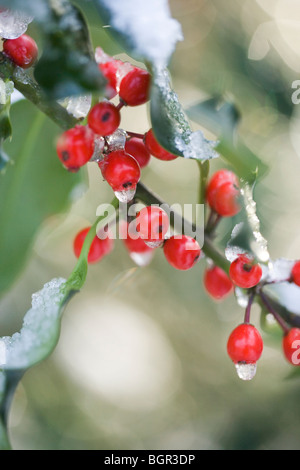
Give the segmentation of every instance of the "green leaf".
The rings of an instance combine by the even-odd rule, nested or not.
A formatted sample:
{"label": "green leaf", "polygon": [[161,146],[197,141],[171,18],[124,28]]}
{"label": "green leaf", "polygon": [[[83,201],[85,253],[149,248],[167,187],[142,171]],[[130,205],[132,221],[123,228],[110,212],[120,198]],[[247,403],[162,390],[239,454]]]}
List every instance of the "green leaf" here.
{"label": "green leaf", "polygon": [[55,142],[59,132],[59,128],[43,114],[27,101],[20,101],[12,106],[11,115],[14,131],[14,137],[10,143],[5,143],[4,148],[15,164],[8,167],[5,175],[1,178],[0,191],[0,260],[0,292],[8,289],[22,268],[26,260],[34,238],[42,222],[49,216],[65,210],[70,202],[69,197],[72,190],[82,179],[82,173],[74,174],[68,173],[62,166],[56,155]]}
{"label": "green leaf", "polygon": [[153,131],[157,139],[162,146],[170,152],[176,155],[197,160],[202,162],[219,156],[215,150],[216,143],[206,139],[201,130],[193,132],[186,115],[176,93],[172,88],[170,78],[167,70],[155,67],[151,69],[153,78],[152,82],[150,107],[151,113],[151,119]]}
{"label": "green leaf", "polygon": [[48,12],[47,21],[40,21],[41,26],[43,27],[44,41],[43,53],[35,68],[34,74],[38,83],[51,99],[58,99],[73,95],[78,95],[90,92],[95,92],[102,93],[106,81],[100,72],[94,58],[87,25],[83,16],[78,9],[66,0],[58,0]]}
{"label": "green leaf", "polygon": [[[75,293],[79,291],[85,283],[88,266],[87,260],[90,247],[98,230],[109,223],[107,212],[103,211],[91,228],[86,237],[77,263],[68,280],[61,278],[56,278],[47,283],[40,291],[32,295],[32,307],[25,315],[21,330],[10,337],[0,337],[0,450],[9,449],[10,447],[7,431],[8,416],[11,403],[16,387],[26,370],[48,357],[54,349],[58,341],[60,334],[62,314],[65,306]],[[116,210],[119,206],[119,202],[115,197],[111,204]],[[115,216],[114,211],[110,217]]]}
{"label": "green leaf", "polygon": [[219,143],[216,149],[233,168],[239,176],[250,183],[254,183],[256,179],[264,176],[267,170],[267,166],[243,143],[241,139],[237,137],[237,129],[240,119],[240,112],[233,103],[228,102],[224,102],[218,98],[213,98],[202,102],[200,102],[187,109],[187,115],[194,121],[203,126],[218,137]]}

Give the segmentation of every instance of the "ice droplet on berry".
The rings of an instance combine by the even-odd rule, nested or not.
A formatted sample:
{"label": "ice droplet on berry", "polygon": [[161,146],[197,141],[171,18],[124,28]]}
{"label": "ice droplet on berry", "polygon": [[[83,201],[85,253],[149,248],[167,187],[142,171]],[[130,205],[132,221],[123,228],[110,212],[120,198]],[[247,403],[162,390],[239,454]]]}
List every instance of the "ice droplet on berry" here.
{"label": "ice droplet on berry", "polygon": [[24,12],[8,10],[9,9],[3,9],[0,13],[0,36],[4,39],[16,39],[26,32],[28,25],[33,21],[33,17],[28,15]]}
{"label": "ice droplet on berry", "polygon": [[87,115],[91,107],[92,101],[92,96],[90,95],[80,95],[78,96],[72,96],[68,98],[66,98],[66,108],[69,114],[72,114],[75,118],[79,119],[86,118]]}
{"label": "ice droplet on berry", "polygon": [[164,242],[164,240],[150,241],[144,240],[145,244],[149,247],[152,248],[158,248],[162,246]]}
{"label": "ice droplet on berry", "polygon": [[257,369],[257,364],[255,363],[248,363],[240,362],[236,364],[235,365],[238,377],[242,380],[245,381],[250,381],[255,377]]}
{"label": "ice droplet on berry", "polygon": [[123,150],[125,147],[126,140],[127,136],[127,134],[125,130],[119,128],[112,134],[106,137],[106,141],[109,148],[110,153],[111,152],[119,150]]}
{"label": "ice droplet on berry", "polygon": [[100,162],[104,157],[103,153],[105,148],[105,141],[104,137],[100,136],[96,136],[94,142],[94,151],[93,155],[90,160],[90,162]]}
{"label": "ice droplet on berry", "polygon": [[127,203],[133,200],[133,199],[135,195],[136,189],[126,189],[128,190],[116,191],[114,193],[118,200],[123,203]]}
{"label": "ice droplet on berry", "polygon": [[144,253],[131,252],[130,255],[131,259],[133,260],[135,264],[141,267],[144,267],[149,265],[153,258],[154,253],[154,249],[153,251],[148,251]]}

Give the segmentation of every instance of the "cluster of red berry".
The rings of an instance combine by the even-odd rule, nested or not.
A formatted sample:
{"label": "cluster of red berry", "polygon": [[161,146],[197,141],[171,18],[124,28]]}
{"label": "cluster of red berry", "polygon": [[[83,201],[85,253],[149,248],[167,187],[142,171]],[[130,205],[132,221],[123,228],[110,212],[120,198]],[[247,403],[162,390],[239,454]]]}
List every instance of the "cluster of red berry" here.
{"label": "cluster of red berry", "polygon": [[[257,287],[262,279],[263,272],[261,266],[254,261],[251,257],[243,253],[238,255],[229,267],[229,277],[216,265],[206,270],[204,278],[204,285],[211,296],[216,299],[221,299],[227,296],[235,286],[245,289],[252,289]],[[256,364],[261,356],[263,349],[263,340],[257,329],[249,323],[250,311],[246,311],[245,322],[234,329],[228,340],[227,351],[230,358],[236,366],[238,374],[244,380],[252,379],[256,371]],[[206,195],[207,201],[213,212],[223,217],[230,217],[235,215],[240,211],[239,198],[239,182],[235,174],[227,170],[221,170],[213,175],[207,187]],[[300,365],[300,328],[284,328],[283,341],[283,350],[286,358],[292,365]],[[294,264],[289,282],[293,282],[300,287],[300,260]]]}
{"label": "cluster of red berry", "polygon": [[[112,148],[110,137],[119,130],[121,119],[120,111],[123,106],[137,106],[148,102],[151,82],[151,75],[144,70],[108,56],[102,51],[99,68],[107,80],[106,93],[107,98],[93,106],[87,117],[87,125],[78,125],[62,134],[57,143],[57,154],[64,166],[70,171],[76,171],[90,161],[96,161],[104,178],[120,199],[126,194],[125,202],[129,202],[134,198],[136,186],[140,179],[140,170],[148,164],[151,156],[167,161],[174,160],[177,156],[168,152],[156,141],[152,128],[143,135],[123,131],[125,135],[124,144],[121,148]],[[250,322],[250,310],[254,297],[260,292],[259,288],[263,285],[261,266],[247,254],[241,253],[230,265],[229,276],[218,266],[211,266],[204,271],[204,285],[208,293],[216,300],[222,300],[233,291],[234,286],[249,290],[249,301],[244,322],[234,329],[228,340],[227,347],[228,355],[235,364],[240,377],[245,380],[250,380],[255,375],[257,362],[261,356],[263,349],[263,341],[259,332]],[[169,229],[169,218],[166,212],[155,206],[148,206],[140,210],[131,222],[125,222],[122,229],[124,243],[131,255],[150,254],[155,248],[163,247],[165,257],[171,266],[180,270],[189,270],[196,264],[201,254],[200,246],[194,238],[184,235],[167,236]],[[213,175],[206,188],[206,200],[211,209],[210,226],[208,221],[206,229],[209,236],[221,217],[233,217],[241,210],[239,180],[235,174],[227,170],[220,170]],[[3,51],[15,64],[23,68],[27,68],[33,65],[38,55],[38,49],[34,39],[24,34],[17,39],[3,41]],[[300,365],[298,354],[300,347],[300,328],[286,328],[283,333],[283,350],[286,358],[292,365]],[[109,235],[103,236],[97,235],[89,248],[88,263],[98,262],[113,249],[113,241]],[[90,229],[89,226],[78,233],[74,241],[74,254],[79,258],[85,238]],[[289,281],[294,283],[300,287],[300,260],[294,264]],[[117,106],[108,100],[119,94],[120,101]]]}
{"label": "cluster of red berry", "polygon": [[[99,68],[107,80],[106,91],[107,98],[94,105],[87,116],[87,125],[78,125],[62,134],[57,143],[57,153],[64,166],[70,171],[76,171],[88,162],[93,161],[97,162],[103,177],[111,187],[119,199],[124,202],[128,202],[133,199],[137,184],[140,179],[141,171],[149,162],[151,155],[162,160],[172,160],[178,157],[169,153],[158,143],[151,129],[143,135],[132,132],[126,132],[119,128],[121,120],[121,109],[125,106],[135,107],[144,104],[149,100],[151,81],[151,75],[145,70],[109,56],[102,52]],[[109,101],[119,94],[119,104],[116,105]],[[101,49],[97,48],[98,57]]]}

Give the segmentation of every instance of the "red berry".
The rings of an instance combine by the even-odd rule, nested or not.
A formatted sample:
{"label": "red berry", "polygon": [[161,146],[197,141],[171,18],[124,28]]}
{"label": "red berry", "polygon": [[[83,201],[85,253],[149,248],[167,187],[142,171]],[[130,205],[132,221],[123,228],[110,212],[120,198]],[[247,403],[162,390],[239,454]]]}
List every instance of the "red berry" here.
{"label": "red berry", "polygon": [[104,178],[112,188],[116,192],[127,190],[134,190],[140,178],[140,168],[136,160],[132,156],[121,150],[120,150],[109,153],[99,164],[102,174]]}
{"label": "red berry", "polygon": [[231,293],[233,289],[233,285],[231,280],[223,270],[217,266],[213,266],[205,271],[204,276],[204,285],[208,293],[215,299],[219,300],[223,299]]}
{"label": "red berry", "polygon": [[236,286],[243,288],[250,288],[256,286],[260,282],[262,275],[262,268],[247,256],[242,254],[243,255],[239,255],[237,259],[231,263],[229,271],[230,278]]}
{"label": "red berry", "polygon": [[178,156],[171,153],[164,149],[158,142],[155,137],[152,129],[150,129],[145,135],[144,141],[145,145],[148,150],[150,154],[159,159],[165,161],[170,161],[175,159],[179,157]]}
{"label": "red berry", "polygon": [[138,138],[132,138],[126,142],[125,147],[125,151],[129,154],[134,157],[137,162],[138,162],[141,169],[148,165],[148,164],[150,160],[151,156],[142,140]]}
{"label": "red berry", "polygon": [[300,364],[300,329],[298,328],[292,328],[283,338],[283,342],[282,342],[284,354],[286,358],[291,364],[295,366],[299,366]]}
{"label": "red berry", "polygon": [[38,48],[36,43],[29,35],[24,34],[16,39],[8,39],[4,41],[3,46],[3,52],[18,66],[25,69],[31,67],[37,59],[38,55]]}
{"label": "red berry", "polygon": [[90,111],[88,115],[88,124],[91,129],[97,134],[102,136],[106,136],[114,133],[119,126],[121,118],[120,113],[116,106],[109,102],[104,101],[95,105]]}
{"label": "red berry", "polygon": [[[114,244],[112,239],[108,237],[104,239],[101,239],[96,235],[90,247],[88,258],[88,263],[91,264],[100,261],[103,257],[111,252]],[[74,240],[73,246],[74,252],[76,257],[79,258],[82,248],[85,239],[91,227],[87,227],[79,232],[76,236]]]}
{"label": "red berry", "polygon": [[230,358],[235,364],[242,363],[250,364],[254,364],[258,361],[261,356],[263,349],[263,341],[259,332],[253,325],[249,324],[242,324],[235,328],[228,339],[227,347],[227,351]]}
{"label": "red berry", "polygon": [[57,153],[59,158],[65,167],[66,168],[71,171],[76,171],[90,160],[94,152],[94,140],[95,136],[92,130],[86,126],[77,125],[73,128],[64,132],[59,138],[57,142]]}
{"label": "red berry", "polygon": [[200,257],[201,251],[200,247],[197,241],[191,237],[183,235],[185,236],[173,236],[165,242],[164,247],[164,253],[167,260],[173,267],[179,270],[188,270],[192,268],[196,263]]}
{"label": "red berry", "polygon": [[294,265],[292,271],[292,275],[291,277],[293,282],[298,286],[300,286],[300,261],[297,261]]}
{"label": "red berry", "polygon": [[209,182],[206,191],[206,195],[207,201],[211,208],[214,208],[214,204],[215,194],[217,190],[222,184],[230,182],[234,184],[234,185],[238,187],[239,186],[239,182],[237,176],[232,172],[228,170],[224,169],[217,171],[212,177]]}
{"label": "red berry", "polygon": [[130,253],[143,253],[152,252],[154,248],[150,248],[139,235],[134,234],[131,234],[130,228],[130,224],[127,224],[125,221],[123,229],[122,227],[124,237],[123,240],[124,244]]}
{"label": "red berry", "polygon": [[106,95],[108,99],[111,99],[117,95],[118,91],[118,81],[119,61],[117,60],[113,59],[109,61],[106,61],[108,62],[98,64],[98,66],[103,75],[107,80],[106,91]]}
{"label": "red berry", "polygon": [[225,217],[232,217],[239,213],[241,209],[240,205],[238,201],[240,193],[236,186],[232,182],[228,182],[223,184],[216,190],[214,199],[213,208],[220,216]]}
{"label": "red berry", "polygon": [[120,84],[119,97],[124,101],[126,105],[131,106],[135,106],[140,105],[145,103],[149,100],[151,79],[151,75],[146,71],[142,69],[136,67],[131,71],[125,75]]}
{"label": "red berry", "polygon": [[148,242],[156,242],[163,241],[168,231],[169,227],[169,218],[166,212],[160,208],[156,206],[148,206],[139,211],[135,220],[136,231],[142,239]]}

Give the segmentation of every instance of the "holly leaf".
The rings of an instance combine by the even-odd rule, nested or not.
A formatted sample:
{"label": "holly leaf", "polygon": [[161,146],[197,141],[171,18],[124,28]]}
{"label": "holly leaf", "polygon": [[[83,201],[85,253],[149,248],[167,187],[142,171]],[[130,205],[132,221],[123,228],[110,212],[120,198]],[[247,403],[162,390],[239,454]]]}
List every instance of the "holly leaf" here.
{"label": "holly leaf", "polygon": [[254,183],[256,179],[264,176],[268,168],[242,141],[238,136],[237,131],[241,116],[239,111],[233,103],[224,101],[220,98],[216,97],[196,104],[190,107],[186,110],[187,114],[191,119],[218,136],[219,142],[216,149],[222,156],[233,168],[238,175],[250,184]]}
{"label": "holly leaf", "polygon": [[43,28],[44,38],[44,42],[43,53],[35,68],[34,76],[39,84],[51,99],[59,99],[73,95],[79,95],[95,91],[102,93],[106,82],[95,62],[87,25],[83,16],[79,9],[66,0],[60,0],[51,7],[48,12],[47,22],[40,20],[40,24]]}
{"label": "holly leaf", "polygon": [[30,103],[24,100],[12,105],[11,112],[12,123],[15,133],[11,142],[5,142],[4,149],[11,158],[14,164],[7,167],[5,175],[1,178],[0,191],[0,260],[0,293],[9,288],[25,264],[35,236],[40,226],[47,217],[65,210],[71,202],[70,195],[74,187],[81,183],[84,175],[82,171],[76,174],[68,173],[62,166],[56,154],[55,142],[60,132],[59,128],[48,118]]}

